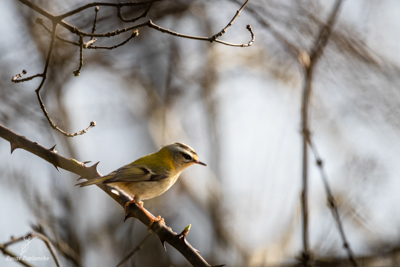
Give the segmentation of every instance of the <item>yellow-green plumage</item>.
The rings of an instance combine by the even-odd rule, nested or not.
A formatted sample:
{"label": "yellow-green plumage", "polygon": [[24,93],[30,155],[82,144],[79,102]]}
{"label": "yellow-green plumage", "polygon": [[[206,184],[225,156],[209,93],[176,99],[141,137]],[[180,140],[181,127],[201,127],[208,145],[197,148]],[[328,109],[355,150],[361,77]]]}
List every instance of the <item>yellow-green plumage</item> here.
{"label": "yellow-green plumage", "polygon": [[105,176],[97,178],[77,184],[82,187],[95,184],[105,184],[119,189],[134,197],[135,201],[139,203],[143,199],[147,199],[155,197],[163,193],[171,187],[176,181],[183,170],[194,163],[206,165],[199,161],[196,153],[193,149],[186,145],[181,143],[175,143],[164,147],[157,152],[147,155],[138,159],[133,162],[122,167]]}

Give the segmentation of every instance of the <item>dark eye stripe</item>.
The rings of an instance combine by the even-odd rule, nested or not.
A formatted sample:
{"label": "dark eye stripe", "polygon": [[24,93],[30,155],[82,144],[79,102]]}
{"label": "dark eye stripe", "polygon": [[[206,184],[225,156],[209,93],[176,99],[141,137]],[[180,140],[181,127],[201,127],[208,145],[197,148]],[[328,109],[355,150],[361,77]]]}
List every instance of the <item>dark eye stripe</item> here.
{"label": "dark eye stripe", "polygon": [[182,153],[183,157],[187,160],[191,160],[190,161],[194,159],[189,155],[185,153]]}

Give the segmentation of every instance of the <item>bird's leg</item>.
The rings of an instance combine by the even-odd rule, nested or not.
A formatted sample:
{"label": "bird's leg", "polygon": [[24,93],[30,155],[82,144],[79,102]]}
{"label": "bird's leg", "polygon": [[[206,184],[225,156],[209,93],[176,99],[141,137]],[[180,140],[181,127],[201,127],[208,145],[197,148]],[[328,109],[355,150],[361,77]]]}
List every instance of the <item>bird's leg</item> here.
{"label": "bird's leg", "polygon": [[[140,201],[139,206],[149,219],[150,220],[150,224],[148,226],[148,231],[150,231],[150,229],[154,223],[155,222],[160,222],[164,224],[166,224],[165,223],[164,219],[160,216],[155,217],[146,210],[143,206],[143,202],[141,202]],[[136,202],[133,198],[132,200],[126,203],[124,208],[125,210],[125,220],[127,219],[129,214],[127,209],[129,205]]]}
{"label": "bird's leg", "polygon": [[140,207],[145,214],[146,214],[150,221],[150,224],[148,225],[148,229],[146,230],[150,231],[151,228],[155,221],[156,222],[160,222],[164,224],[165,224],[165,223],[164,219],[160,216],[155,217],[146,210],[143,206],[143,202],[140,202]]}

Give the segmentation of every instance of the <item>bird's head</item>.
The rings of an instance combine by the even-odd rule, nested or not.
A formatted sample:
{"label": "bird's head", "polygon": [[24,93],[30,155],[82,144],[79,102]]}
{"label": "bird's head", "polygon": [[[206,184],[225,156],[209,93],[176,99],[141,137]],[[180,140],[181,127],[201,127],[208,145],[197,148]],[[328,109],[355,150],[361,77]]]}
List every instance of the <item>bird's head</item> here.
{"label": "bird's head", "polygon": [[182,143],[173,143],[162,148],[168,149],[168,150],[171,154],[173,158],[175,168],[178,170],[182,170],[194,164],[199,164],[204,166],[208,166],[206,164],[200,161],[197,154],[194,150],[194,149],[187,145]]}

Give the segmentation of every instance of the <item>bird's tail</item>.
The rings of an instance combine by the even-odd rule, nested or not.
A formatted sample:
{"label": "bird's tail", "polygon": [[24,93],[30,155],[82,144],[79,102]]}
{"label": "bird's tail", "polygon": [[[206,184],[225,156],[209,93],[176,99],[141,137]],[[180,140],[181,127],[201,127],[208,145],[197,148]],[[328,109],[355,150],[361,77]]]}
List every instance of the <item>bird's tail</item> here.
{"label": "bird's tail", "polygon": [[103,176],[101,177],[95,178],[87,181],[75,184],[75,186],[78,186],[83,187],[95,184],[100,184],[104,182],[105,181],[111,177],[107,176]]}

